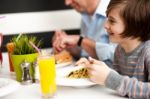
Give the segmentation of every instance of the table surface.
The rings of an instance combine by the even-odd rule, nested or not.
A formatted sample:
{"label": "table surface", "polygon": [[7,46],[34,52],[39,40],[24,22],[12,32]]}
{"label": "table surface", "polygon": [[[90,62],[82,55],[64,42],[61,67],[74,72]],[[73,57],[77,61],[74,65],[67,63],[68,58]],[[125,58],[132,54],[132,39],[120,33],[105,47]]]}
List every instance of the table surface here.
{"label": "table surface", "polygon": [[[119,96],[116,92],[112,90],[99,85],[95,85],[95,86],[83,88],[68,87],[62,86],[57,86],[57,91],[56,95],[54,99],[125,99],[125,97],[123,97]],[[37,83],[38,84],[25,85],[21,85],[18,90],[11,93],[5,96],[0,97],[0,99],[42,99],[42,97],[40,89],[40,85]],[[2,68],[0,72],[0,77],[4,77],[12,79],[14,79],[14,76],[9,72],[9,68],[8,57],[7,53],[3,53],[3,61]]]}

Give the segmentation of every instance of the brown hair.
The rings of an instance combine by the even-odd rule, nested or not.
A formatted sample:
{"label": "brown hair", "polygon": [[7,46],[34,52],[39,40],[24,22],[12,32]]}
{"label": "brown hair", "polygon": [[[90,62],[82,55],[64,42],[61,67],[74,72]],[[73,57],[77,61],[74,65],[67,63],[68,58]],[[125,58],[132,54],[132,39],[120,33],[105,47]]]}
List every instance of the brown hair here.
{"label": "brown hair", "polygon": [[150,39],[150,9],[149,11],[150,7],[150,0],[111,0],[107,8],[107,9],[106,13],[108,17],[108,15],[111,10],[117,7],[121,8],[120,9],[120,15],[122,18],[125,24],[125,29],[123,33],[122,34],[121,33],[122,37],[126,38],[127,37],[138,38],[140,39],[138,40],[145,41]]}

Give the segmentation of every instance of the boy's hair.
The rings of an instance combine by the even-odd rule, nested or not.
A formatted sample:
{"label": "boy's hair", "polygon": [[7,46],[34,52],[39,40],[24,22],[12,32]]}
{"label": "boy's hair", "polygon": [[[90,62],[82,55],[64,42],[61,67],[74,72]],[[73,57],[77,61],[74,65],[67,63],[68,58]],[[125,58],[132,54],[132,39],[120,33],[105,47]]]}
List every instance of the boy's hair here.
{"label": "boy's hair", "polygon": [[111,10],[115,8],[120,8],[120,15],[122,18],[125,24],[125,30],[122,34],[121,33],[122,37],[127,38],[125,37],[139,38],[139,40],[144,41],[149,40],[150,38],[150,9],[149,11],[150,7],[150,0],[111,0],[107,8],[107,9],[106,13],[108,17],[108,15]]}

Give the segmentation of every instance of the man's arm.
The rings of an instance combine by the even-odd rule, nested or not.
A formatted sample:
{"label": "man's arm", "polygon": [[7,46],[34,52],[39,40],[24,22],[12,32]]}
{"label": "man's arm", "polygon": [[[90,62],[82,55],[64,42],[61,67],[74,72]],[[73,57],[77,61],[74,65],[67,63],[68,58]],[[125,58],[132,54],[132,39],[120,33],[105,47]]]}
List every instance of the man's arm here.
{"label": "man's arm", "polygon": [[98,59],[96,51],[95,47],[96,49],[96,42],[91,39],[84,37],[81,44],[81,48],[85,50],[90,56],[96,59]]}
{"label": "man's arm", "polygon": [[[78,40],[79,42],[80,35],[70,35],[64,34],[66,35],[56,34],[60,37],[56,37],[54,38],[58,38],[53,41],[53,47],[56,49],[58,49],[58,51],[63,51],[61,50],[66,49],[70,51],[72,55],[78,57],[80,56],[80,52],[81,50],[78,45]],[[81,41],[81,45],[80,47],[86,51],[89,55],[95,58],[97,58],[96,52],[95,49],[95,41],[92,40],[88,38],[83,38],[82,43]]]}

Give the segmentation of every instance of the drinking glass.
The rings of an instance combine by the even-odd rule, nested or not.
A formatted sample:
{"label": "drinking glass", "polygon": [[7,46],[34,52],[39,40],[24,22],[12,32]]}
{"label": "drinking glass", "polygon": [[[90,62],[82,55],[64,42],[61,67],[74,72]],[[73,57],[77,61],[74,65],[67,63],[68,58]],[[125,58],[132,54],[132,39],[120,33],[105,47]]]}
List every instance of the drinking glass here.
{"label": "drinking glass", "polygon": [[14,67],[12,63],[12,59],[11,56],[14,50],[14,43],[12,42],[7,43],[7,44],[6,48],[7,46],[8,56],[9,62],[10,72],[14,72]]}
{"label": "drinking glass", "polygon": [[55,65],[55,60],[54,55],[39,55],[38,59],[37,59],[39,67],[40,77],[40,81],[41,89],[43,96],[44,99],[50,99],[54,98],[54,96],[56,92],[57,88],[56,87],[56,79],[55,81],[56,76]]}

